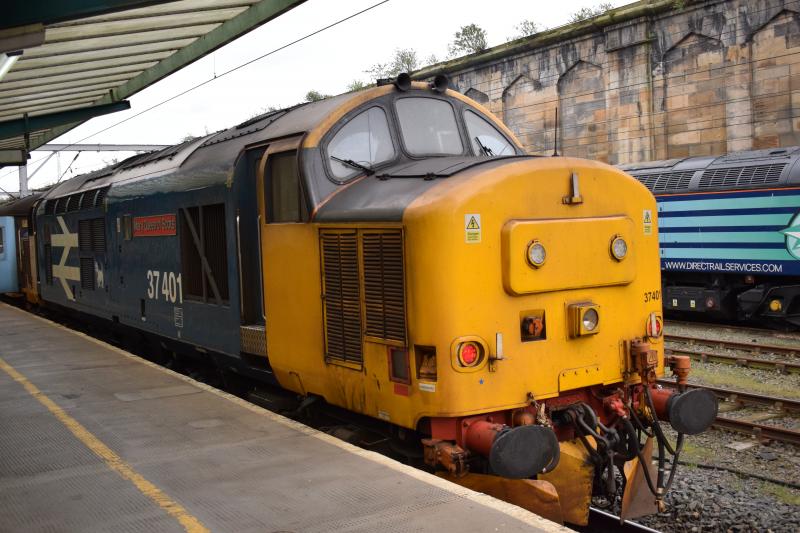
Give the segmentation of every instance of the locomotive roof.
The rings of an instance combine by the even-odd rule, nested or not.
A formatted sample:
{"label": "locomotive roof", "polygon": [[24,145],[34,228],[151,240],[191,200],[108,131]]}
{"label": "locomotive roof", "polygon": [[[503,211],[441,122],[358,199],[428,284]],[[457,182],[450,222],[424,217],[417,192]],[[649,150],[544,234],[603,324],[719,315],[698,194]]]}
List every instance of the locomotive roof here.
{"label": "locomotive roof", "polygon": [[[70,179],[53,187],[46,195],[46,199],[54,199],[86,190],[91,190],[115,185],[108,194],[112,199],[118,192],[125,195],[150,193],[155,184],[147,183],[148,179],[168,174],[173,174],[158,184],[159,190],[192,189],[223,183],[228,179],[228,172],[244,146],[267,140],[303,133],[311,129],[345,101],[353,97],[355,93],[347,93],[315,102],[306,103],[256,116],[230,128],[165,148],[160,151],[138,154],[111,165]],[[180,172],[183,167],[194,171]],[[117,188],[125,183],[123,190]]]}
{"label": "locomotive roof", "polygon": [[721,156],[706,156],[635,163],[618,166],[636,178],[655,194],[709,191],[719,191],[745,188],[778,187],[800,184],[800,146],[734,152]]}
{"label": "locomotive roof", "polygon": [[25,216],[29,215],[32,206],[45,192],[39,191],[20,199],[13,200],[0,205],[0,216]]}

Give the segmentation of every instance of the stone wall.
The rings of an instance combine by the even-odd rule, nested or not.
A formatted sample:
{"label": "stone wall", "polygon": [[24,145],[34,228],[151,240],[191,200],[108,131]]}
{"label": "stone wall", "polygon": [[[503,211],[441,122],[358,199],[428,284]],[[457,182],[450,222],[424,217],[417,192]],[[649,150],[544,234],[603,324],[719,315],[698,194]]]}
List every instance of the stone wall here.
{"label": "stone wall", "polygon": [[557,137],[559,153],[601,160],[614,164],[702,155],[715,155],[735,150],[800,145],[800,0],[704,0],[679,2],[662,0],[638,2],[611,11],[595,19],[545,32],[473,55],[429,67],[414,76],[420,78],[446,71],[460,91],[479,101],[506,122],[532,154],[551,154]]}

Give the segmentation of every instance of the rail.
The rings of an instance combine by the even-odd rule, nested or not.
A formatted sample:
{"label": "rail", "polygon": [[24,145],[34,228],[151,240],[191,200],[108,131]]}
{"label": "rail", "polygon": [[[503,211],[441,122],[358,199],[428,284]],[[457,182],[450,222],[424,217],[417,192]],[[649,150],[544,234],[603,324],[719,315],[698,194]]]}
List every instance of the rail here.
{"label": "rail", "polygon": [[666,354],[679,355],[685,355],[695,360],[703,362],[710,362],[740,366],[764,370],[774,370],[784,374],[791,373],[800,373],[800,364],[783,360],[771,360],[754,357],[737,355],[726,355],[705,351],[701,351],[684,348],[665,348]]}

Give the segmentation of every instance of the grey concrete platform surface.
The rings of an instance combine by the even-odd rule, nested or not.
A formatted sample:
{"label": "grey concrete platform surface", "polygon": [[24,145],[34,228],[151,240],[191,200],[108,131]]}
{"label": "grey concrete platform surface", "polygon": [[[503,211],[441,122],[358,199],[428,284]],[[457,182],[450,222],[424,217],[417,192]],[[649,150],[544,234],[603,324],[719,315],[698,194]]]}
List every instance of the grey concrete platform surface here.
{"label": "grey concrete platform surface", "polygon": [[350,445],[140,359],[111,346],[0,303],[0,531],[117,531],[229,531],[233,532],[392,531],[482,532],[493,531],[565,531],[560,527],[519,508],[463,488],[378,455]]}

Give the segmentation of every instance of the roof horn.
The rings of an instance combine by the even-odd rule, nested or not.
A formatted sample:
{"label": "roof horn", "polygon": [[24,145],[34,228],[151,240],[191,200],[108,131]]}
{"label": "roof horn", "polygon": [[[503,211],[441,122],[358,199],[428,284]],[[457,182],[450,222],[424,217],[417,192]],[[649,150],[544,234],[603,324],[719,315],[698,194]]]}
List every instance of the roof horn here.
{"label": "roof horn", "polygon": [[402,92],[405,92],[409,90],[411,86],[411,76],[407,73],[401,73],[394,79],[393,83],[397,89]]}
{"label": "roof horn", "polygon": [[437,74],[434,78],[429,84],[430,88],[435,92],[440,93],[444,93],[448,89],[449,85],[449,79],[446,75],[442,74]]}

